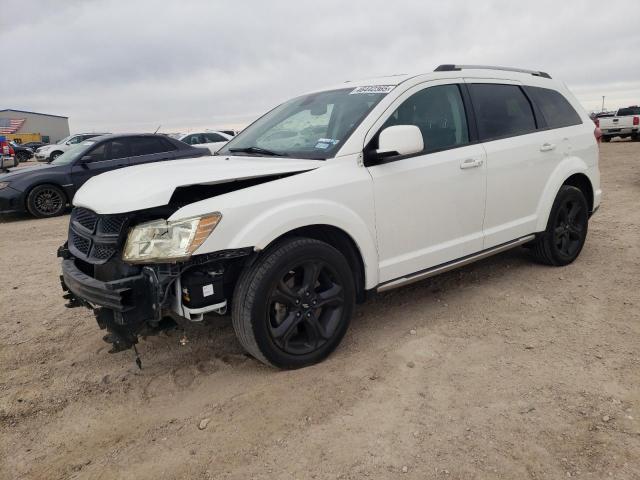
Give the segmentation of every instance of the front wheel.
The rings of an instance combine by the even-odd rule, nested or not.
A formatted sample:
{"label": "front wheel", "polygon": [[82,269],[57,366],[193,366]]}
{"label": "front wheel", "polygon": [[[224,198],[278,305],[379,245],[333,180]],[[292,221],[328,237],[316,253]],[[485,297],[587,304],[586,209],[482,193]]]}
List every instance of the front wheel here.
{"label": "front wheel", "polygon": [[280,368],[291,369],[302,367],[322,361],[338,346],[348,328],[355,303],[355,285],[353,275],[346,259],[338,250],[321,241],[305,238],[291,238],[282,241],[266,251],[256,262],[245,270],[238,281],[233,299],[232,320],[234,329],[241,344],[253,356],[264,363]]}
{"label": "front wheel", "polygon": [[585,243],[588,227],[588,204],[581,190],[573,186],[563,185],[557,195],[551,210],[546,230],[533,243],[531,251],[535,259],[542,263],[555,266],[564,266],[574,261],[580,253]]}
{"label": "front wheel", "polygon": [[50,156],[50,161],[53,161],[59,157],[64,152],[58,151],[54,151]]}
{"label": "front wheel", "polygon": [[66,197],[64,193],[60,188],[53,185],[39,185],[32,189],[27,196],[27,209],[32,215],[38,218],[52,217],[62,214],[66,206]]}

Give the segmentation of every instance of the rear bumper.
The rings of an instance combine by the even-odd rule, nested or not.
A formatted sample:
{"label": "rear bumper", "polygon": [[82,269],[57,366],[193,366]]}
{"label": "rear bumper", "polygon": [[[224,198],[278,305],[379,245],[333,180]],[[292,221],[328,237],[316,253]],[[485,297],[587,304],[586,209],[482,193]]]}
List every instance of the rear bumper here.
{"label": "rear bumper", "polygon": [[603,129],[601,128],[602,135],[612,136],[627,135],[637,135],[640,131],[637,127],[633,127],[617,128],[613,127],[611,128],[607,128]]}

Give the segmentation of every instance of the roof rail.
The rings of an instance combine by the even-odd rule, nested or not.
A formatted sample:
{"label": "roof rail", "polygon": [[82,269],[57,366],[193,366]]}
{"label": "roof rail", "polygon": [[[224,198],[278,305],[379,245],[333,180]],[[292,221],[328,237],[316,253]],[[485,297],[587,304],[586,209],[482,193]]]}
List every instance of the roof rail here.
{"label": "roof rail", "polygon": [[434,71],[438,72],[441,71],[457,71],[465,69],[479,69],[496,70],[514,72],[525,73],[537,76],[551,79],[552,77],[546,72],[523,69],[506,67],[497,66],[481,65],[464,65],[444,64],[437,67]]}

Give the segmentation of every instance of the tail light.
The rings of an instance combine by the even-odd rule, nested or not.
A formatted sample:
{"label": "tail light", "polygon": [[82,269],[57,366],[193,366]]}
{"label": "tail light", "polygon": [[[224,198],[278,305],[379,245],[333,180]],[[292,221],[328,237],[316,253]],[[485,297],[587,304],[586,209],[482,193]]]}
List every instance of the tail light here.
{"label": "tail light", "polygon": [[600,143],[601,141],[602,133],[600,128],[598,127],[600,126],[596,126],[596,127],[594,130],[594,136],[597,142]]}
{"label": "tail light", "polygon": [[633,119],[633,124],[634,126],[638,126],[640,123],[640,117],[636,116],[634,116]]}
{"label": "tail light", "polygon": [[4,155],[11,155],[11,150],[9,145],[8,142],[4,141],[1,141],[0,144],[0,152]]}
{"label": "tail light", "polygon": [[600,125],[599,118],[595,118],[594,120],[596,127],[599,127]]}
{"label": "tail light", "polygon": [[15,152],[12,146],[10,144],[9,146],[9,155],[15,155]]}

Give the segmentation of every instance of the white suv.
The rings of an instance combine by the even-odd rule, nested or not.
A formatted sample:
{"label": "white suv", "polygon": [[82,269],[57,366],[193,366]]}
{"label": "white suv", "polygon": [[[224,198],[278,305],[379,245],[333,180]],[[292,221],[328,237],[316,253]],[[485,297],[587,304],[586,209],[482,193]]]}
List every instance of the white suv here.
{"label": "white suv", "polygon": [[37,161],[52,161],[66,151],[88,139],[107,134],[108,133],[86,133],[84,134],[77,134],[66,137],[55,144],[42,146],[36,150],[35,157]]}
{"label": "white suv", "polygon": [[541,72],[491,67],[445,65],[428,74],[352,82],[297,97],[273,109],[229,142],[215,157],[136,166],[111,172],[90,179],[75,196],[67,245],[61,246],[63,288],[70,305],[92,307],[115,352],[136,345],[139,335],[152,333],[173,322],[201,321],[207,312],[225,314],[228,308],[240,343],[258,360],[282,368],[296,368],[320,361],[336,348],[347,330],[356,302],[363,301],[367,293],[389,290],[523,244],[537,261],[561,267],[575,260],[585,243],[589,217],[598,207],[601,195],[598,165],[598,149],[593,123],[564,85]]}

